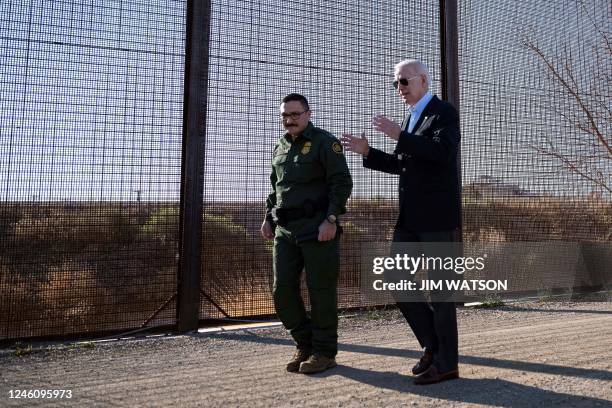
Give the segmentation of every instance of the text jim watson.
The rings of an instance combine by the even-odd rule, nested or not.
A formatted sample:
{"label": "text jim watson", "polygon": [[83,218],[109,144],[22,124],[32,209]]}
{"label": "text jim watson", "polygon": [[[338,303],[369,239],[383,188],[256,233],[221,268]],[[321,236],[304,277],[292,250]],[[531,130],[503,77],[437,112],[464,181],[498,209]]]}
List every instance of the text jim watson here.
{"label": "text jim watson", "polygon": [[382,280],[373,280],[373,286],[374,290],[381,291],[387,290],[394,291],[437,290],[492,290],[508,290],[508,285],[507,280],[423,280],[419,282],[415,282],[410,280],[401,280],[397,282],[385,282]]}

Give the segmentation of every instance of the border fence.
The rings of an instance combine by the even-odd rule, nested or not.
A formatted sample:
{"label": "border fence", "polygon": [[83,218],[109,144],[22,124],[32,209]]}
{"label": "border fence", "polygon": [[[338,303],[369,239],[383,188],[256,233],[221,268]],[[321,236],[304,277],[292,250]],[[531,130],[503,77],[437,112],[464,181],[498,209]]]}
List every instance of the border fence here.
{"label": "border fence", "polygon": [[[567,0],[510,2],[473,0],[363,1],[105,0],[93,3],[74,0],[5,0],[0,9],[0,342],[28,338],[91,335],[154,328],[193,330],[202,320],[273,315],[271,245],[258,236],[269,186],[270,160],[273,146],[282,133],[277,108],[283,96],[294,91],[308,96],[315,124],[335,134],[364,132],[374,146],[390,151],[393,146],[370,128],[370,118],[379,112],[401,121],[404,109],[391,84],[394,63],[406,58],[419,58],[430,67],[433,92],[457,105],[461,114],[462,239],[466,242],[575,242],[588,265],[570,288],[593,287],[592,275],[609,285],[612,266],[612,154],[609,69],[612,61],[609,45],[612,4],[602,0]],[[346,154],[355,184],[343,222],[342,263],[339,285],[339,305],[344,308],[376,305],[360,293],[360,243],[389,241],[396,216],[396,178],[363,170],[359,157]],[[544,257],[533,260],[515,279],[527,279],[534,262],[546,267]]]}

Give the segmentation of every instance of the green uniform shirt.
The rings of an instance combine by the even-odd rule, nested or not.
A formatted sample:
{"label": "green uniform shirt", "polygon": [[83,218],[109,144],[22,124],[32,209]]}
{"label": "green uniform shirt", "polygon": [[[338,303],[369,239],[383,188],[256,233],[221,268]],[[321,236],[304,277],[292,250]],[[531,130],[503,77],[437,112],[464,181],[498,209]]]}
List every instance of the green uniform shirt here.
{"label": "green uniform shirt", "polygon": [[282,208],[301,208],[307,199],[316,200],[327,197],[329,204],[326,215],[340,215],[346,212],[345,206],[352,189],[352,179],[339,141],[328,132],[315,126],[309,122],[308,126],[294,142],[289,134],[285,134],[279,141],[275,147],[272,161],[272,172],[270,177],[273,191],[267,198],[266,205],[268,214],[273,207]]}

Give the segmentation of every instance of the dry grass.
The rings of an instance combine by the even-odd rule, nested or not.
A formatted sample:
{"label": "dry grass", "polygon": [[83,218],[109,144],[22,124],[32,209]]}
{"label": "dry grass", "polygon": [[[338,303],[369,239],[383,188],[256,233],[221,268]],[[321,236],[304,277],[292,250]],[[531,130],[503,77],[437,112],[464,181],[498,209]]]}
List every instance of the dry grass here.
{"label": "dry grass", "polygon": [[[0,259],[0,339],[46,335],[54,335],[138,327],[160,307],[176,290],[179,215],[177,206],[168,204],[130,205],[117,203],[69,204],[5,204],[0,210],[1,253]],[[269,289],[272,283],[271,246],[258,236],[264,207],[258,203],[214,203],[205,208],[202,242],[202,290],[233,316],[273,313]],[[492,199],[465,202],[463,213],[464,240],[468,242],[551,241],[612,241],[612,203],[582,199],[568,200],[549,197]],[[342,244],[339,302],[343,307],[365,305],[359,293],[360,243],[389,241],[397,213],[395,200],[352,200],[343,221],[345,233]],[[173,323],[175,305],[172,301],[153,323]],[[216,317],[220,315],[213,305],[203,299],[201,316]]]}
{"label": "dry grass", "polygon": [[464,203],[463,210],[463,225],[464,241],[469,242],[495,241],[506,242],[543,241],[589,241],[608,242],[612,241],[612,203],[601,200],[589,199],[563,199],[551,197],[542,197],[489,199]]}

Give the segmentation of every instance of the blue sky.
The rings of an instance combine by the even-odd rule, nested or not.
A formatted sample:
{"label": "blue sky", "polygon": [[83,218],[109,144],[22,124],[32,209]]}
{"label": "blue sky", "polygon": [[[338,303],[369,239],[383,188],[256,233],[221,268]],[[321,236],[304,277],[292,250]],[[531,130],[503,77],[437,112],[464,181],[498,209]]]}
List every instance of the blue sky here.
{"label": "blue sky", "polygon": [[[179,199],[185,4],[181,1],[96,1],[59,0],[33,1],[5,0],[0,7],[0,188],[2,201],[46,200],[134,201],[139,194],[143,201],[173,201]],[[398,60],[417,56],[431,67],[433,93],[440,93],[437,12],[437,2],[339,0],[323,2],[289,1],[245,2],[213,0],[206,144],[205,200],[259,201],[268,193],[269,158],[275,142],[282,132],[277,111],[279,100],[289,92],[302,92],[311,102],[314,123],[336,134],[366,132],[373,146],[392,151],[392,143],[371,129],[370,117],[381,112],[400,121],[405,109],[390,84],[393,66]],[[531,27],[551,52],[565,40],[588,62],[585,41],[593,35],[576,3],[570,0],[517,2],[460,1],[460,45],[464,184],[488,174],[536,193],[585,194],[591,189],[567,172],[556,173],[556,164],[537,155],[531,147],[551,138],[572,151],[571,132],[550,108],[550,104],[572,107],[561,99],[550,98],[552,87],[535,61],[518,43],[518,28]],[[393,197],[396,183],[393,177],[362,170],[359,157],[347,156],[356,182],[354,197]],[[609,25],[610,13],[607,1],[590,1],[595,17]],[[603,170],[611,171],[609,160]]]}

